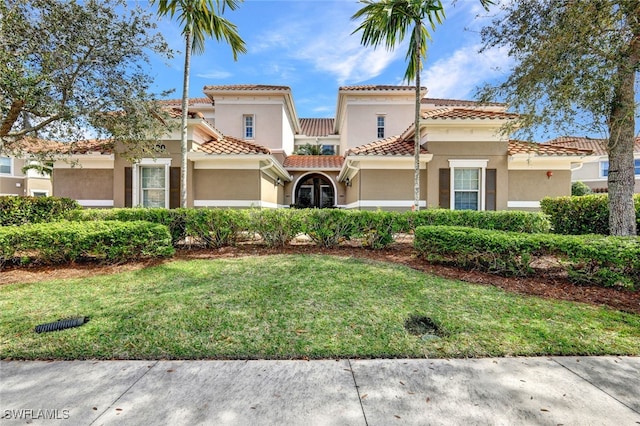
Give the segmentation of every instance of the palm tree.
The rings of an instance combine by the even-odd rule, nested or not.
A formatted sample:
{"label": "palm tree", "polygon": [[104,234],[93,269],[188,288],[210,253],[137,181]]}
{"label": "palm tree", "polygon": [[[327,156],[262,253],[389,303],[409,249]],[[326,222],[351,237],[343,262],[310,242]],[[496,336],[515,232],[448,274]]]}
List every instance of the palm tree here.
{"label": "palm tree", "polygon": [[238,53],[246,53],[245,43],[239,35],[236,26],[221,16],[227,6],[231,10],[236,10],[242,0],[151,0],[152,3],[158,2],[158,15],[174,17],[177,13],[179,22],[183,27],[182,33],[185,38],[185,57],[183,81],[181,131],[181,207],[187,207],[187,129],[189,94],[188,96],[191,54],[204,54],[205,40],[207,36],[226,41],[232,49],[234,60],[237,60]]}
{"label": "palm tree", "polygon": [[[383,43],[388,50],[393,50],[397,44],[401,43],[410,30],[411,36],[407,53],[408,64],[404,77],[407,82],[415,80],[415,93],[414,176],[414,209],[419,211],[420,189],[420,170],[419,166],[420,144],[420,130],[419,126],[421,97],[420,74],[422,67],[422,60],[426,58],[427,42],[431,37],[428,28],[424,25],[427,21],[431,30],[435,30],[437,24],[441,24],[444,17],[444,11],[441,0],[359,0],[365,5],[352,16],[353,21],[364,17],[362,22],[353,33],[362,31],[361,43],[366,46],[377,47]],[[492,4],[494,0],[479,0],[485,8]]]}

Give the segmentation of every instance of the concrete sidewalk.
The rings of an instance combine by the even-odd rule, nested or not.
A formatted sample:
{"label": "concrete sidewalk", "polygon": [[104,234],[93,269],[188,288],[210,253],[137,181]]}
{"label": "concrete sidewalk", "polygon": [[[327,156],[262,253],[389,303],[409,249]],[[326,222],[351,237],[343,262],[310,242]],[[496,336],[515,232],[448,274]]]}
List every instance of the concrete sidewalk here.
{"label": "concrete sidewalk", "polygon": [[549,357],[545,358],[501,358],[454,360],[338,360],[304,361],[142,361],[0,362],[0,424],[123,425],[438,425],[498,424],[503,425],[640,425],[640,357]]}

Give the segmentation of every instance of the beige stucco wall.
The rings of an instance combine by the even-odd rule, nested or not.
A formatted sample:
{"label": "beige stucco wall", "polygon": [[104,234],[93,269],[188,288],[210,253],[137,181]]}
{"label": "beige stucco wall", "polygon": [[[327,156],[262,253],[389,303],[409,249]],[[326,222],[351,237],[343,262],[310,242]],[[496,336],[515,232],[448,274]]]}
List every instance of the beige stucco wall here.
{"label": "beige stucco wall", "polygon": [[267,207],[280,207],[283,203],[283,187],[281,184],[275,185],[274,179],[264,174],[261,174],[260,181],[261,192],[260,201],[264,203],[268,203]]}
{"label": "beige stucco wall", "polygon": [[27,178],[26,181],[26,194],[31,195],[33,191],[44,191],[49,195],[53,195],[51,179],[47,178]]}
{"label": "beige stucco wall", "polygon": [[55,186],[53,195],[59,197],[65,197],[77,200],[112,200],[114,192],[114,170],[106,169],[68,168],[66,169],[54,169],[53,175],[53,179]]}
{"label": "beige stucco wall", "polygon": [[293,151],[293,133],[287,122],[283,97],[279,96],[273,97],[246,97],[238,98],[224,97],[216,98],[216,127],[224,134],[243,139],[244,135],[243,115],[254,115],[254,139],[248,140],[274,150],[283,149],[283,143],[289,150],[288,155]]}
{"label": "beige stucco wall", "polygon": [[[356,208],[374,210],[379,208],[385,210],[410,210],[414,197],[414,171],[407,169],[362,169],[352,179],[352,186],[346,189],[345,205],[350,208]],[[429,189],[429,183],[426,169],[422,169],[420,177],[421,200],[426,200]],[[380,205],[375,205],[376,201],[380,202]]]}
{"label": "beige stucco wall", "polygon": [[488,160],[487,169],[496,169],[497,184],[496,191],[496,210],[503,210],[507,208],[510,184],[508,171],[507,150],[507,142],[429,142],[427,147],[430,153],[434,154],[432,160],[427,164],[428,190],[426,197],[428,208],[439,208],[439,169],[446,169],[450,167],[449,160]]}
{"label": "beige stucco wall", "polygon": [[[125,167],[132,167],[132,163],[119,155],[116,155],[114,162],[113,189],[113,193],[114,207],[124,207],[125,203]],[[156,158],[171,158],[171,162],[170,167],[181,167],[180,140],[163,140],[158,143],[164,146],[165,151],[157,153]],[[188,194],[188,206],[192,206],[193,198],[190,191]],[[190,161],[188,173],[192,171],[193,165]],[[191,142],[189,142],[188,147],[191,148]],[[132,204],[137,205],[135,199]]]}
{"label": "beige stucco wall", "polygon": [[[608,187],[607,177],[600,177],[600,161],[606,161],[608,157],[604,156],[597,161],[588,163],[584,163],[580,169],[574,171],[572,175],[572,182],[580,181],[586,184],[593,189],[600,189]],[[634,190],[635,193],[640,193],[640,177],[636,176]],[[636,158],[640,158],[638,155]]]}
{"label": "beige stucco wall", "polygon": [[385,116],[385,138],[398,135],[405,131],[413,121],[414,105],[410,100],[409,103],[385,103],[385,99],[381,98],[377,100],[369,100],[365,103],[358,103],[361,101],[354,101],[348,104],[346,111],[345,121],[341,130],[341,152],[345,153],[348,149],[363,145],[380,139],[377,135],[377,118],[380,114]]}
{"label": "beige stucco wall", "polygon": [[360,193],[361,200],[414,200],[414,172],[411,170],[361,170],[359,174],[361,175],[361,186]]}
{"label": "beige stucco wall", "polygon": [[248,200],[255,201],[260,200],[261,194],[261,179],[259,170],[218,170],[197,169],[193,171],[193,195],[195,200]]}
{"label": "beige stucco wall", "polygon": [[550,170],[553,174],[551,178],[547,178],[547,170],[512,170],[508,172],[509,180],[509,201],[539,201],[546,196],[550,197],[567,196],[571,194],[571,172],[566,170]]}
{"label": "beige stucco wall", "polygon": [[0,195],[27,195],[26,190],[26,186],[25,179],[21,178],[9,177],[2,176],[0,179]]}

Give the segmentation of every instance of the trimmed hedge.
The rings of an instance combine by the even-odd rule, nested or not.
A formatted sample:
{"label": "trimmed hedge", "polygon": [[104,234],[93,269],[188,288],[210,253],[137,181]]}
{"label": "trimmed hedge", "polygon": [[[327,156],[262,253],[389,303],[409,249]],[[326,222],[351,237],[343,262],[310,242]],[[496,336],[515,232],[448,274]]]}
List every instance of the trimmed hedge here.
{"label": "trimmed hedge", "polygon": [[403,213],[408,222],[405,229],[414,230],[419,226],[433,225],[446,226],[463,226],[476,228],[528,233],[548,233],[551,228],[551,224],[547,216],[543,214],[535,212],[511,211],[482,211],[464,210],[429,209],[416,212],[409,212]]}
{"label": "trimmed hedge", "polygon": [[[570,235],[595,234],[610,235],[609,220],[608,194],[593,194],[591,195],[551,198],[547,197],[541,200],[541,207],[543,212],[549,216],[554,233]],[[640,229],[640,194],[635,194],[634,198],[636,214],[636,218],[638,229]]]}
{"label": "trimmed hedge", "polygon": [[575,282],[593,284],[607,287],[616,286],[632,289],[640,289],[640,237],[613,237],[597,235],[577,235],[529,234],[487,230],[464,227],[432,226],[424,226],[416,228],[414,246],[418,252],[429,260],[469,268],[477,268],[484,271],[505,275],[529,276],[533,273],[532,262],[544,256],[552,256],[560,260],[562,267],[566,268],[570,278]]}
{"label": "trimmed hedge", "polygon": [[69,217],[74,220],[141,220],[164,224],[170,229],[173,245],[193,245],[217,248],[236,244],[240,239],[252,238],[257,233],[267,246],[284,246],[299,234],[306,234],[317,244],[324,247],[333,247],[346,240],[358,239],[363,246],[375,249],[383,248],[393,242],[393,234],[413,232],[417,225],[454,225],[526,232],[548,232],[551,225],[544,214],[512,211],[494,212],[431,210],[412,212],[365,211],[337,209],[257,209],[245,210],[223,209],[173,209],[116,208],[112,209],[86,209],[72,212]]}
{"label": "trimmed hedge", "polygon": [[85,258],[97,259],[110,263],[118,263],[143,258],[171,256],[175,253],[168,230],[165,226],[148,222],[136,221],[127,222],[109,221],[75,222],[60,221],[60,222],[36,224],[0,228],[0,266],[10,261],[17,261],[24,265],[35,261],[46,264],[72,262]]}
{"label": "trimmed hedge", "polygon": [[67,198],[51,197],[6,196],[0,196],[0,226],[13,226],[34,223],[52,222],[63,219],[72,211],[81,209],[81,207],[76,201]]}

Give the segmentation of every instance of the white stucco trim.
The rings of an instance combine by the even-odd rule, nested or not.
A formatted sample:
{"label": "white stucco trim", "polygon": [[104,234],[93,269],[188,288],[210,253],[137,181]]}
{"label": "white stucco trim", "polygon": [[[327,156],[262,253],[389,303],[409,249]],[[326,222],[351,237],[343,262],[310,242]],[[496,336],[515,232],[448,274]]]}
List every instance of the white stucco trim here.
{"label": "white stucco trim", "polygon": [[290,207],[287,205],[281,205],[274,203],[258,200],[194,200],[194,207],[222,207],[245,208],[281,208]]}
{"label": "white stucco trim", "polygon": [[[414,201],[412,200],[360,200],[349,204],[337,206],[342,208],[353,209],[365,207],[381,208],[386,207],[391,207],[412,208]],[[420,200],[419,205],[421,208],[427,205],[425,200]]]}
{"label": "white stucco trim", "polygon": [[540,201],[508,201],[507,207],[510,208],[540,208]]}
{"label": "white stucco trim", "polygon": [[80,200],[76,200],[81,206],[86,207],[113,207],[114,205],[114,200],[98,200],[78,199]]}

